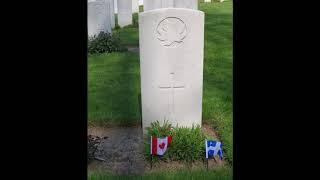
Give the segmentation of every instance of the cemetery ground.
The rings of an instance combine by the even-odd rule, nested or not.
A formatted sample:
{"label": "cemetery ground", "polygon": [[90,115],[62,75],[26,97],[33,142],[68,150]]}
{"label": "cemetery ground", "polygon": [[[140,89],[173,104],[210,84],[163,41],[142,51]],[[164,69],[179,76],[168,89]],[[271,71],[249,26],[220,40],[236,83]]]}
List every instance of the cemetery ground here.
{"label": "cemetery ground", "polygon": [[[189,178],[200,179],[207,177],[214,178],[213,177],[231,179],[232,175],[233,154],[232,147],[232,84],[232,1],[228,1],[221,3],[200,3],[199,10],[205,11],[205,29],[204,62],[203,99],[203,109],[202,114],[203,123],[212,128],[224,145],[223,148],[226,165],[212,169],[205,173],[203,169],[191,171],[182,171],[158,172],[146,173],[143,177],[147,179],[150,177],[181,179]],[[114,33],[119,33],[122,44],[128,47],[130,51],[96,55],[89,55],[88,61],[88,131],[98,133],[99,129],[108,128],[114,129],[113,132],[121,137],[133,138],[138,131],[136,127],[141,124],[140,99],[140,80],[139,57],[139,51],[130,49],[137,49],[139,45],[137,13],[133,16],[134,24],[122,29],[114,29]],[[99,179],[108,177],[113,179],[115,175],[89,168],[89,175],[90,179]],[[115,132],[119,125],[122,128],[129,128],[131,133],[125,132],[121,136],[121,130]],[[141,139],[135,139],[131,145],[133,147],[135,146],[134,142],[139,142]],[[116,176],[121,179],[123,176]]]}

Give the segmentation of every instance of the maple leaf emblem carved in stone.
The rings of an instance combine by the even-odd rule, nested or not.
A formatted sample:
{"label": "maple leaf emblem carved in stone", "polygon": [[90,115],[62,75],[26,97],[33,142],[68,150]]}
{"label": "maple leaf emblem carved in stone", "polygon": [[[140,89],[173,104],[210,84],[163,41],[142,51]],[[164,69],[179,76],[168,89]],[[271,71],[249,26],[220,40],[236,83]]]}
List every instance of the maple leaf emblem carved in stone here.
{"label": "maple leaf emblem carved in stone", "polygon": [[157,39],[161,41],[161,44],[167,47],[175,47],[183,41],[187,34],[187,28],[185,24],[181,19],[174,17],[170,17],[166,18],[159,23],[157,27],[156,32]]}

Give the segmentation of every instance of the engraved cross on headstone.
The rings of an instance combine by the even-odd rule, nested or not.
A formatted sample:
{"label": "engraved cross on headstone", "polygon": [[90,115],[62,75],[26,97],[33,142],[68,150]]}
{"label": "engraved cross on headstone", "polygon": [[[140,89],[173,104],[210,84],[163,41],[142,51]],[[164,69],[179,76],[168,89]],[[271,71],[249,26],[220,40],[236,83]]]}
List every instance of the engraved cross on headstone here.
{"label": "engraved cross on headstone", "polygon": [[168,90],[171,91],[169,95],[168,103],[169,107],[169,116],[173,121],[174,119],[174,90],[177,89],[184,89],[184,84],[180,84],[176,83],[174,77],[174,73],[170,73],[170,80],[169,85],[165,84],[167,85],[160,85],[159,88],[164,90]]}

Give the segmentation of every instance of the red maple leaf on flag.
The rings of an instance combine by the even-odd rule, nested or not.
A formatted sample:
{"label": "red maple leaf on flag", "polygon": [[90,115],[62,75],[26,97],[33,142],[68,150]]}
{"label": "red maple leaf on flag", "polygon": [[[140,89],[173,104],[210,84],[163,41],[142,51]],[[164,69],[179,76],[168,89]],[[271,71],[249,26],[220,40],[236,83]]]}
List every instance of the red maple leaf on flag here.
{"label": "red maple leaf on flag", "polygon": [[161,143],[163,144],[159,144],[159,147],[162,149],[164,149],[165,145],[165,143]]}
{"label": "red maple leaf on flag", "polygon": [[172,137],[171,135],[163,138],[159,138],[155,136],[151,136],[151,154],[154,155],[164,155],[162,154],[166,151],[167,147],[169,147],[172,141]]}

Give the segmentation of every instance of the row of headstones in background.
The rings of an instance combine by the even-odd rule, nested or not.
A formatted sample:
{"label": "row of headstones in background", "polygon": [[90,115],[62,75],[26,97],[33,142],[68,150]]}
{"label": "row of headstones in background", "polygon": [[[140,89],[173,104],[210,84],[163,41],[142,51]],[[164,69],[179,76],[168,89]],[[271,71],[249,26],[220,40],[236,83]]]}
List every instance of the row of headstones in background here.
{"label": "row of headstones in background", "polygon": [[[144,4],[144,11],[162,8],[168,8],[172,7],[179,8],[198,9],[198,0],[144,0],[144,2],[141,0],[88,0],[88,32],[89,36],[96,34],[101,31],[107,32],[111,33],[111,29],[115,27],[115,19],[114,14],[118,12],[118,7],[121,3],[120,11],[118,17],[118,23],[120,27],[132,24],[132,13],[136,13],[139,12],[139,4]],[[211,0],[205,0],[205,2],[211,2]],[[222,2],[224,0],[219,0]]]}
{"label": "row of headstones in background", "polygon": [[[139,0],[88,0],[88,35],[92,36],[99,33],[100,31],[109,32],[111,33],[111,29],[115,27],[115,19],[114,14],[117,13],[118,15],[118,26],[123,27],[132,24],[132,13],[139,12]],[[144,5],[145,11],[154,9],[170,7],[185,8],[194,9],[198,9],[198,0],[144,0]]]}
{"label": "row of headstones in background", "polygon": [[147,11],[155,9],[166,8],[182,8],[193,9],[197,10],[198,8],[198,0],[144,0],[144,11]]}
{"label": "row of headstones in background", "polygon": [[139,9],[138,0],[88,0],[88,36],[92,36],[96,35],[102,31],[112,33],[112,28],[116,27],[115,26],[115,11],[117,8],[114,7],[119,7],[118,20],[118,25],[121,27],[132,24],[132,13],[135,12],[139,12]]}
{"label": "row of headstones in background", "polygon": [[[166,119],[174,126],[178,125],[188,127],[195,125],[201,125],[202,121],[202,98],[203,76],[204,33],[204,13],[198,10],[182,8],[163,8],[139,13],[139,37],[140,59],[141,92],[142,114],[142,123],[144,135],[146,131],[145,127],[149,127],[151,123],[157,120],[161,122]],[[144,0],[144,6],[150,1]]]}
{"label": "row of headstones in background", "polygon": [[[198,0],[144,0],[144,11],[163,8],[182,8],[193,9],[197,10],[198,8]],[[211,0],[204,0],[204,2],[211,2]],[[220,0],[220,2],[223,2],[225,0]]]}
{"label": "row of headstones in background", "polygon": [[[139,8],[140,2],[143,6],[143,0],[141,3],[141,0],[132,0],[132,13],[137,13],[139,12]],[[117,1],[119,0],[114,0],[114,13],[117,14],[118,12],[118,5]]]}

